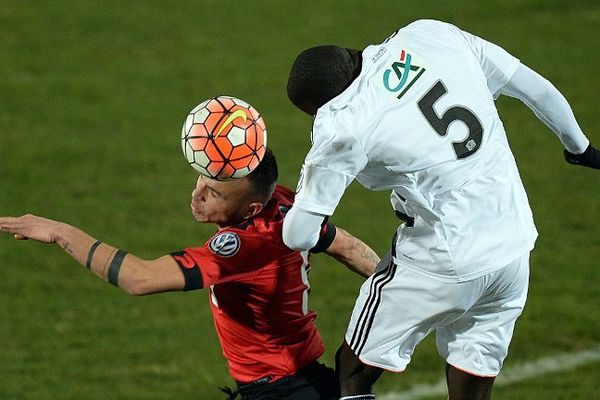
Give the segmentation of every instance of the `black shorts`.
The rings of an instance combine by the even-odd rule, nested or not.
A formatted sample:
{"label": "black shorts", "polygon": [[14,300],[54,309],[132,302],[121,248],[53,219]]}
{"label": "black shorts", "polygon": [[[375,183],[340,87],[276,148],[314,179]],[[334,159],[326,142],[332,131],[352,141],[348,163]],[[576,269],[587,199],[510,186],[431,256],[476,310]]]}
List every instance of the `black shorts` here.
{"label": "black shorts", "polygon": [[338,400],[340,393],[338,380],[334,370],[316,361],[291,376],[285,377],[272,383],[260,383],[238,384],[238,390],[241,396],[242,400]]}

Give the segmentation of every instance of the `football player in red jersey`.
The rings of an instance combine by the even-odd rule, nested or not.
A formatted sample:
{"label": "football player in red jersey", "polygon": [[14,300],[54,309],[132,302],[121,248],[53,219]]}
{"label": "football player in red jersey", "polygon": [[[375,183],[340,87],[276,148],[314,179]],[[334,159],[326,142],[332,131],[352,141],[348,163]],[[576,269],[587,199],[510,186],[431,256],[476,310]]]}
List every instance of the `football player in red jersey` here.
{"label": "football player in red jersey", "polygon": [[[334,371],[317,361],[324,351],[322,341],[314,323],[317,314],[307,309],[308,283],[308,252],[292,251],[282,241],[282,226],[285,214],[292,205],[295,193],[276,183],[278,172],[275,158],[269,149],[259,167],[246,177],[233,181],[218,181],[203,177],[199,178],[192,193],[191,207],[194,218],[199,222],[216,224],[218,231],[201,246],[188,248],[151,260],[145,260],[97,240],[81,230],[68,224],[31,215],[14,218],[0,218],[0,230],[12,234],[18,239],[31,239],[46,243],[57,243],[71,256],[101,278],[133,295],[141,295],[160,292],[207,288],[215,325],[231,375],[237,383],[237,392],[228,391],[232,399],[240,392],[242,399],[338,399],[339,389]],[[369,276],[380,259],[367,245],[331,223],[324,223],[318,242],[311,252],[324,252],[334,257],[359,274]]]}

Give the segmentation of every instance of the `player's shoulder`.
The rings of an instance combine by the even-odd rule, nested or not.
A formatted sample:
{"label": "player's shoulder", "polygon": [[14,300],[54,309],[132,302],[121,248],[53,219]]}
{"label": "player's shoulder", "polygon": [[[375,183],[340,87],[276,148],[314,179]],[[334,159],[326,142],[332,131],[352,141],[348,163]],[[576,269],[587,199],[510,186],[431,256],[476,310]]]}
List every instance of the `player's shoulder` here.
{"label": "player's shoulder", "polygon": [[356,89],[355,81],[352,85],[339,95],[318,109],[313,122],[311,136],[313,143],[317,137],[322,141],[327,141],[331,140],[335,137],[343,136],[350,133],[356,125],[358,117],[352,110],[356,106],[355,101],[359,96],[360,91]]}
{"label": "player's shoulder", "polygon": [[459,29],[454,25],[444,21],[433,19],[418,19],[406,25],[403,29],[409,30],[412,29],[439,29],[452,30]]}
{"label": "player's shoulder", "polygon": [[397,41],[403,45],[406,45],[406,41],[411,41],[415,35],[418,38],[432,38],[436,41],[455,36],[460,36],[461,30],[460,28],[450,23],[444,21],[432,19],[420,19],[412,22],[400,29],[393,35],[390,38],[392,42]]}
{"label": "player's shoulder", "polygon": [[[205,243],[203,247],[208,250],[213,258],[223,259],[223,261],[238,260],[253,260],[253,264],[261,264],[260,258],[264,251],[271,253],[284,246],[281,236],[281,232],[280,223],[271,224],[264,220],[256,220],[248,223],[221,229],[210,237]],[[254,259],[259,257],[259,261]]]}
{"label": "player's shoulder", "polygon": [[244,231],[236,228],[225,228],[217,232],[211,237],[207,241],[204,246],[215,256],[222,258],[231,258],[237,254],[242,246],[242,241],[247,242],[248,240],[247,235],[244,234]]}

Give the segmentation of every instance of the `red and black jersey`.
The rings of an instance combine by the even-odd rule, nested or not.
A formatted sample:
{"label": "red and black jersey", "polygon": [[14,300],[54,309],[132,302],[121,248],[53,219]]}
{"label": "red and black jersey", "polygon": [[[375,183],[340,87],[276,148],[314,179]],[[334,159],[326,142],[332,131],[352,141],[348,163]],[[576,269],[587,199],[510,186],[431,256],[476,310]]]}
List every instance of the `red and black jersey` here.
{"label": "red and black jersey", "polygon": [[[282,239],[282,227],[285,214],[292,205],[294,193],[281,185],[277,187],[271,199],[259,214],[238,226],[221,229],[216,233],[201,247],[189,248],[172,254],[186,276],[186,290],[209,287],[209,298],[216,328],[231,375],[235,380],[245,383],[268,377],[273,381],[293,374],[321,356],[324,350],[321,338],[313,322],[317,315],[307,308],[309,285],[307,277],[309,269],[308,252],[293,251],[286,247]],[[330,224],[324,226],[318,246],[322,249],[328,247],[335,234],[335,227]]]}

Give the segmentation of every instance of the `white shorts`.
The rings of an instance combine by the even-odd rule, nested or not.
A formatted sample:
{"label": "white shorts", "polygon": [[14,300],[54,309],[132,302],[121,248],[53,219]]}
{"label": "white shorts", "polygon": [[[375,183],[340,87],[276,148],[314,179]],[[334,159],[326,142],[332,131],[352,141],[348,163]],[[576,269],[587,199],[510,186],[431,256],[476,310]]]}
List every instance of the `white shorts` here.
{"label": "white shorts", "polygon": [[401,372],[407,367],[415,348],[431,331],[435,330],[438,353],[451,365],[466,372],[480,376],[495,376],[499,373],[508,350],[516,320],[522,312],[527,296],[529,273],[529,252],[503,268],[476,279],[465,282],[442,282],[410,269],[393,263],[389,254],[382,260],[375,273],[362,285],[345,337],[347,342],[363,363],[395,372]]}

